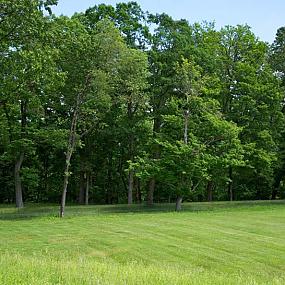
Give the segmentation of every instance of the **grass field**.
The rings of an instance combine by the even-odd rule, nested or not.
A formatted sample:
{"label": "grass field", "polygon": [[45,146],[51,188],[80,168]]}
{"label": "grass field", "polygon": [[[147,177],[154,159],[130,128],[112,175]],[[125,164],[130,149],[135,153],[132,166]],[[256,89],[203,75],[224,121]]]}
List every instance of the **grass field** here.
{"label": "grass field", "polygon": [[183,212],[178,213],[172,212],[174,205],[157,205],[151,208],[143,206],[109,206],[67,207],[65,219],[57,218],[57,206],[28,206],[20,211],[7,206],[0,206],[0,285],[11,285],[80,284],[119,284],[193,284],[197,285],[234,284],[285,284],[285,201],[274,202],[202,203],[185,204]]}

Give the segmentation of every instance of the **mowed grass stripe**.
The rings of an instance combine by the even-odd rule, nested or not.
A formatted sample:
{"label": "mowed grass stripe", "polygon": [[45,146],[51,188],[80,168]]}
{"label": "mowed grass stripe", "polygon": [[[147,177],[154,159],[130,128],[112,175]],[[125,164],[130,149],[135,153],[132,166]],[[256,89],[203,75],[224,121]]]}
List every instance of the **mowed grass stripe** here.
{"label": "mowed grass stripe", "polygon": [[[284,225],[285,207],[281,204],[267,204],[263,202],[260,204],[230,208],[230,204],[221,208],[217,207],[214,211],[185,212],[181,213],[166,212],[144,213],[98,214],[98,207],[94,207],[93,215],[90,207],[87,215],[79,216],[74,215],[62,220],[49,215],[42,209],[35,218],[15,220],[4,219],[0,221],[0,239],[1,261],[0,276],[6,283],[0,282],[0,284],[186,284],[285,284],[285,229]],[[24,273],[20,267],[28,270],[39,283],[13,283],[6,278],[13,276],[18,280]],[[74,268],[74,272],[65,273],[68,267]],[[9,266],[11,258],[17,261],[13,266]],[[139,283],[134,275],[148,283]],[[44,277],[40,270],[45,270],[48,276]],[[37,213],[34,207],[31,212]],[[55,270],[56,263],[60,267]],[[88,268],[91,273],[85,273]],[[51,213],[55,210],[51,206]],[[57,273],[52,273],[52,269]]]}

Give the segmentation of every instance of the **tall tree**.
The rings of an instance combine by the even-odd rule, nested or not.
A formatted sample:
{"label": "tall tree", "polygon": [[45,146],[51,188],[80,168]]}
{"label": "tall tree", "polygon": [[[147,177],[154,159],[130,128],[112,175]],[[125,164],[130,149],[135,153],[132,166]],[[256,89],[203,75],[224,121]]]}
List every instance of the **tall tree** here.
{"label": "tall tree", "polygon": [[[284,97],[285,79],[285,27],[280,27],[277,31],[275,39],[271,47],[269,59],[272,68],[275,73],[275,75],[280,82],[282,90],[283,96],[282,109],[282,113],[285,114],[284,101],[285,95]],[[285,158],[284,154],[285,140],[285,131],[281,131],[281,136],[279,144],[279,148],[278,159],[277,167],[275,168],[274,181],[272,193],[271,198],[275,200],[278,194],[281,182],[284,178],[285,174]]]}
{"label": "tall tree", "polygon": [[[78,126],[82,112],[89,113],[94,116],[94,111],[101,102],[107,102],[108,92],[112,86],[109,83],[109,79],[116,76],[116,65],[118,56],[123,45],[123,43],[118,32],[110,23],[105,21],[99,22],[95,30],[90,34],[83,25],[76,19],[69,19],[62,17],[56,23],[61,35],[61,56],[60,67],[67,75],[65,86],[61,89],[62,97],[62,104],[66,105],[70,128],[66,154],[66,162],[64,174],[64,182],[61,201],[60,216],[63,217],[66,200],[67,187],[70,174],[70,162],[73,153],[80,140],[80,132],[78,132]],[[96,97],[100,103],[92,106],[92,102],[96,102]],[[86,129],[92,127],[84,124],[83,124]]]}
{"label": "tall tree", "polygon": [[[142,134],[142,130],[139,126],[144,118],[144,113],[147,102],[146,92],[148,71],[147,68],[147,56],[138,50],[131,49],[127,49],[121,60],[119,69],[120,77],[119,83],[120,89],[119,87],[120,96],[126,110],[125,125],[123,126],[125,135],[127,139],[127,151],[128,161],[133,161],[134,157],[137,153],[138,145],[140,137]],[[134,176],[134,172],[131,167],[128,172],[128,204],[132,204],[133,200]]]}
{"label": "tall tree", "polygon": [[[229,169],[228,196],[231,201],[234,197],[234,176],[238,173],[237,178],[241,178],[245,183],[237,179],[235,188],[247,187],[251,196],[257,198],[266,198],[260,194],[260,189],[271,189],[273,164],[276,160],[276,141],[279,135],[280,125],[282,121],[282,116],[280,106],[281,99],[278,84],[271,71],[266,60],[267,54],[267,45],[257,39],[247,26],[242,26],[232,27],[228,26],[221,30],[221,47],[220,51],[221,59],[221,69],[220,77],[222,85],[222,89],[219,99],[221,103],[223,112],[228,120],[232,120],[239,126],[243,128],[240,137],[246,151],[246,156],[247,166],[235,170],[231,165]],[[236,192],[236,196],[240,195]],[[275,128],[272,127],[274,123]]]}
{"label": "tall tree", "polygon": [[14,173],[16,200],[16,206],[20,208],[23,207],[23,195],[21,179],[21,171],[24,158],[33,151],[33,142],[32,133],[41,113],[41,102],[40,97],[43,96],[48,89],[53,88],[58,72],[55,67],[54,61],[53,57],[57,57],[53,49],[45,42],[47,34],[45,29],[48,25],[48,17],[44,16],[44,9],[50,10],[50,4],[55,4],[57,1],[27,1],[21,0],[11,5],[10,1],[3,1],[0,2],[1,10],[1,28],[0,32],[1,42],[0,46],[1,60],[1,77],[2,83],[0,88],[1,98],[1,106],[5,115],[9,137],[9,144],[7,147],[6,152],[14,162]]}

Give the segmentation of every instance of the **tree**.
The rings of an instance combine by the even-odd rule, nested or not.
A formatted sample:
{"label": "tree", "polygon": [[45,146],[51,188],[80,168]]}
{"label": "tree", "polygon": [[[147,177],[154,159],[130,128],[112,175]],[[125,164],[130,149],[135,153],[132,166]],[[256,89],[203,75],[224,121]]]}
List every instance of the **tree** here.
{"label": "tree", "polygon": [[5,118],[9,142],[5,150],[5,160],[14,160],[14,173],[16,200],[16,206],[19,208],[23,207],[23,198],[21,178],[20,174],[25,156],[33,153],[33,135],[34,129],[41,115],[41,97],[49,90],[53,87],[54,83],[58,78],[59,73],[55,68],[53,56],[56,59],[56,51],[51,48],[45,41],[47,36],[46,29],[48,25],[48,17],[44,16],[43,8],[49,10],[51,5],[56,3],[56,1],[18,1],[12,5],[9,1],[2,0],[0,4],[1,6],[1,28],[0,32],[1,42],[0,46],[1,60],[1,105]]}
{"label": "tree", "polygon": [[[67,108],[67,113],[70,119],[70,128],[68,142],[66,152],[66,161],[64,173],[64,183],[63,187],[60,211],[60,217],[64,217],[64,212],[68,182],[70,174],[70,164],[71,158],[76,146],[79,142],[78,131],[78,126],[82,113],[91,113],[93,116],[97,106],[103,103],[108,105],[108,98],[108,92],[112,86],[108,84],[111,77],[116,75],[116,71],[115,67],[117,62],[118,54],[123,45],[122,41],[118,32],[109,22],[103,21],[97,24],[97,29],[90,34],[81,23],[75,19],[70,20],[64,17],[59,19],[56,23],[62,36],[60,69],[67,74],[66,82],[65,86],[61,89],[62,102]],[[92,102],[95,103],[97,98],[100,102],[91,106]],[[85,128],[92,127],[87,124],[83,124]]]}
{"label": "tree", "polygon": [[[127,139],[128,161],[133,161],[137,151],[139,139],[142,134],[140,128],[140,124],[143,119],[144,111],[147,100],[145,91],[147,86],[147,78],[148,74],[147,65],[147,56],[138,50],[131,49],[127,49],[119,64],[119,73],[120,78],[118,83],[119,85],[119,92],[124,108],[127,114],[123,123],[124,133]],[[134,172],[131,167],[128,172],[128,204],[132,204],[133,200],[134,176]]]}
{"label": "tree", "polygon": [[[112,103],[112,94],[117,94],[121,95],[117,86],[119,85],[126,99],[127,108],[129,121],[131,121],[138,106],[139,101],[139,97],[145,85],[144,78],[146,75],[146,59],[141,53],[134,50],[128,50],[119,34],[118,30],[113,26],[111,22],[104,20],[97,23],[96,30],[88,31],[78,20],[74,19],[63,23],[70,25],[71,34],[64,41],[61,69],[68,74],[66,80],[66,84],[62,91],[64,103],[68,105],[70,109],[70,130],[67,150],[66,153],[66,162],[64,180],[64,186],[62,194],[60,216],[64,216],[64,210],[68,181],[70,174],[70,161],[76,146],[76,141],[79,142],[78,135],[86,133],[95,124],[97,111],[104,106],[108,109]],[[62,29],[65,31],[69,27]],[[75,42],[76,46],[73,44],[76,37]]]}
{"label": "tree", "polygon": [[[276,159],[276,143],[278,139],[280,127],[282,122],[282,116],[280,107],[281,99],[278,84],[270,69],[266,60],[267,52],[267,45],[257,39],[247,26],[238,26],[236,27],[226,27],[221,30],[221,47],[220,51],[221,61],[221,69],[220,77],[222,85],[222,89],[219,99],[223,112],[226,116],[227,120],[235,122],[238,126],[243,128],[240,137],[246,151],[245,159],[248,163],[243,167],[235,170],[240,173],[236,176],[242,180],[236,181],[237,188],[246,186],[252,198],[265,198],[261,192],[266,193],[265,188],[270,189],[272,182],[271,177]],[[234,199],[234,168],[229,166],[229,176],[228,191],[230,200]]]}
{"label": "tree", "polygon": [[[283,95],[282,110],[283,116],[285,111],[284,106],[284,98],[285,76],[285,63],[284,65],[285,59],[285,27],[280,27],[277,31],[275,39],[271,47],[269,59],[272,68],[275,73],[276,78],[280,81],[280,87],[281,85]],[[285,172],[284,174],[285,164],[284,150],[285,142],[285,134],[282,129],[279,144],[278,162],[275,169],[274,178],[273,188],[271,198],[276,199],[280,186],[281,182],[284,178]]]}
{"label": "tree", "polygon": [[272,67],[275,72],[278,72],[278,76],[282,79],[282,85],[285,86],[285,35],[285,27],[280,27],[277,31],[275,39],[271,47],[270,56],[270,62]]}
{"label": "tree", "polygon": [[182,64],[176,66],[176,75],[175,79],[176,85],[173,96],[167,100],[165,107],[166,112],[162,117],[163,128],[156,140],[160,148],[160,155],[158,159],[153,160],[151,156],[137,157],[133,166],[140,177],[144,179],[149,179],[152,175],[166,187],[170,196],[176,196],[176,210],[181,211],[182,198],[191,199],[199,187],[203,186],[206,181],[212,182],[220,167],[226,170],[230,163],[238,165],[242,163],[242,151],[238,137],[240,130],[232,123],[225,120],[219,110],[220,107],[217,101],[207,98],[208,86],[212,81],[208,76],[202,76],[202,72],[201,68],[188,60],[184,60]]}
{"label": "tree", "polygon": [[263,199],[281,197],[280,189],[284,183],[284,28],[278,29],[276,39],[271,48],[255,36],[248,26],[227,26],[216,32],[213,23],[190,24],[185,20],[174,20],[166,14],[151,14],[144,12],[136,2],[119,3],[115,7],[103,4],[94,6],[83,13],[77,13],[70,18],[51,15],[51,7],[57,1],[27,0],[14,1],[0,0],[0,183],[1,189],[0,202],[15,202],[15,194],[17,207],[23,207],[23,192],[25,201],[54,202],[61,196],[60,216],[64,215],[66,200],[83,203],[129,203],[145,201],[149,203],[175,201],[180,211],[182,201],[201,201],[245,199]]}
{"label": "tree", "polygon": [[[151,48],[149,52],[150,72],[152,74],[149,81],[150,85],[150,93],[151,115],[153,122],[153,136],[152,155],[154,160],[160,158],[160,147],[155,141],[161,131],[162,123],[162,116],[164,113],[166,101],[172,96],[175,85],[173,81],[175,74],[176,65],[183,60],[183,57],[188,58],[189,52],[193,44],[191,34],[192,34],[192,30],[187,21],[183,20],[179,21],[174,21],[172,18],[165,14],[159,15],[149,15],[149,22],[157,26],[151,38]],[[153,204],[153,200],[156,182],[155,177],[150,177],[148,195],[148,203],[149,205]]]}

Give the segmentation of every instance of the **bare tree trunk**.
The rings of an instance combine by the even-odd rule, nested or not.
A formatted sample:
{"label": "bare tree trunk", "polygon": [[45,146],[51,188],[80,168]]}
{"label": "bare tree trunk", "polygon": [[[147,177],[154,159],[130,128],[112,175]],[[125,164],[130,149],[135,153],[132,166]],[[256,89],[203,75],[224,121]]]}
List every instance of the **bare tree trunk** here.
{"label": "bare tree trunk", "polygon": [[[44,180],[43,185],[44,189],[44,192],[45,194],[48,193],[48,173],[49,159],[47,153],[48,152],[45,152],[44,163],[43,162],[44,167],[44,171],[43,169],[44,175],[43,174]],[[42,195],[40,193],[40,191],[38,196],[39,198],[38,203],[42,199]]]}
{"label": "bare tree trunk", "polygon": [[77,94],[76,103],[73,114],[72,119],[70,130],[68,143],[66,155],[66,161],[64,175],[64,179],[63,188],[60,207],[59,215],[61,218],[64,217],[65,206],[66,202],[66,197],[68,182],[70,174],[69,172],[71,159],[74,149],[76,141],[76,133],[77,121],[79,116],[80,106],[87,90],[91,82],[91,76],[89,73],[86,77],[86,81],[83,90]]}
{"label": "bare tree trunk", "polygon": [[139,204],[140,202],[141,204],[142,200],[141,186],[140,179],[138,178],[136,178],[136,199]]}
{"label": "bare tree trunk", "polygon": [[127,179],[126,174],[123,172],[121,172],[121,179],[123,183],[124,189],[127,193],[128,191],[128,186],[126,181]]}
{"label": "bare tree trunk", "polygon": [[108,165],[107,166],[107,184],[106,199],[105,199],[107,204],[112,204],[113,191],[112,187],[112,156],[111,156],[107,158]]}
{"label": "bare tree trunk", "polygon": [[24,153],[22,151],[19,156],[15,163],[14,173],[15,183],[15,187],[16,203],[16,207],[19,208],[23,208],[24,206],[23,202],[22,185],[21,181],[20,172],[24,157]]}
{"label": "bare tree trunk", "polygon": [[129,170],[129,178],[128,193],[128,203],[130,206],[133,202],[133,192],[134,178],[134,174],[133,170]]}
{"label": "bare tree trunk", "polygon": [[188,142],[188,128],[189,114],[189,110],[186,110],[184,116],[184,121],[185,119],[184,126],[184,144],[186,144],[187,146]]}
{"label": "bare tree trunk", "polygon": [[280,188],[280,184],[285,174],[285,165],[282,165],[282,168],[278,171],[277,172],[275,175],[274,179],[273,188],[271,195],[271,200],[275,200],[277,197],[278,192]]}
{"label": "bare tree trunk", "polygon": [[182,196],[178,196],[176,202],[175,212],[176,211],[181,211],[182,207],[182,203],[183,197]]}
{"label": "bare tree trunk", "polygon": [[[152,205],[154,204],[154,193],[156,185],[156,181],[155,177],[152,177],[149,182],[149,186],[147,196],[147,204],[151,206]],[[159,134],[161,130],[161,119],[160,117],[156,117],[154,118],[153,133],[153,137],[156,138],[157,136],[157,134]],[[156,145],[155,144],[152,156],[155,159],[159,159],[160,157],[160,150],[158,146]]]}
{"label": "bare tree trunk", "polygon": [[69,174],[70,164],[71,158],[74,150],[76,139],[76,128],[79,108],[81,97],[82,96],[78,95],[77,100],[76,106],[74,111],[70,130],[69,137],[68,145],[66,154],[66,158],[64,175],[64,179],[62,195],[61,200],[59,217],[60,215],[61,219],[64,215],[66,200],[67,187],[68,185],[70,173]]}
{"label": "bare tree trunk", "polygon": [[81,170],[80,175],[79,181],[80,179],[79,185],[80,183],[79,189],[80,187],[79,192],[79,204],[82,205],[84,204],[85,200],[85,183],[84,172],[82,171]]}
{"label": "bare tree trunk", "polygon": [[147,197],[147,204],[149,205],[153,205],[154,201],[154,197],[155,185],[155,178],[152,178],[149,183],[149,189]]}
{"label": "bare tree trunk", "polygon": [[[134,123],[133,121],[135,112],[134,109],[134,105],[131,96],[130,97],[128,104],[128,111],[129,129],[131,132],[131,134],[129,136],[129,146],[128,144],[129,150],[129,160],[132,161],[133,161],[134,157],[134,148],[135,148],[134,144],[135,144],[134,140],[134,136],[133,131],[132,133],[134,127]],[[133,202],[134,179],[134,170],[132,169],[129,170],[128,181],[128,205],[131,205]]]}
{"label": "bare tree trunk", "polygon": [[85,196],[85,205],[88,205],[89,203],[89,196],[90,180],[90,175],[91,174],[87,173],[86,180]]}
{"label": "bare tree trunk", "polygon": [[[184,114],[184,144],[187,145],[188,143],[188,128],[189,114],[189,110],[186,110]],[[176,202],[175,212],[176,211],[181,211],[182,206],[182,202],[183,198],[182,195],[178,195]],[[183,185],[185,182],[185,177],[182,177],[181,182]]]}
{"label": "bare tree trunk", "polygon": [[213,181],[208,181],[207,186],[207,190],[208,202],[212,202],[213,200],[213,185],[214,187]]}
{"label": "bare tree trunk", "polygon": [[278,191],[279,188],[276,188],[274,187],[271,194],[271,200],[276,200],[277,195]]}
{"label": "bare tree trunk", "polygon": [[[23,200],[22,186],[20,174],[21,169],[24,158],[24,152],[20,151],[19,157],[17,159],[15,163],[14,173],[15,183],[16,208],[22,208],[24,207]],[[26,133],[27,119],[27,101],[23,100],[22,99],[20,103],[21,115],[21,139],[25,138]]]}
{"label": "bare tree trunk", "polygon": [[228,186],[228,192],[229,200],[232,201],[233,201],[233,175],[232,168],[230,165],[229,170],[229,181],[230,179]]}
{"label": "bare tree trunk", "polygon": [[69,175],[70,162],[73,151],[73,147],[70,146],[68,151],[66,155],[66,164],[64,174],[64,180],[62,196],[61,200],[60,211],[60,216],[61,218],[64,217],[65,206],[66,202],[66,198],[67,188],[69,180],[70,173]]}

